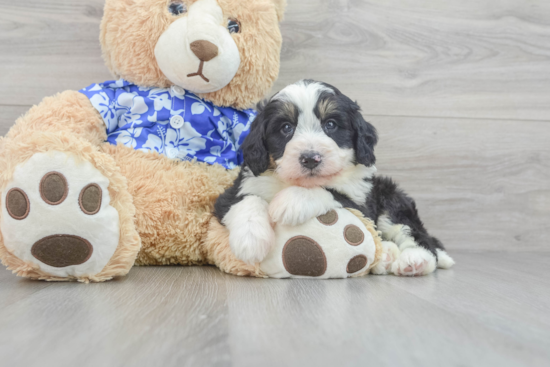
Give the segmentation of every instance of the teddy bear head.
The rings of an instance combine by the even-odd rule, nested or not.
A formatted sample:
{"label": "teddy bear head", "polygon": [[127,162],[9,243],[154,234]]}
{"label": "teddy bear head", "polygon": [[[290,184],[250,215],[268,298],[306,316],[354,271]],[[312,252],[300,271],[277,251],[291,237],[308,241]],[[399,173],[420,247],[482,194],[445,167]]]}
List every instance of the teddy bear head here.
{"label": "teddy bear head", "polygon": [[279,27],[287,0],[107,0],[105,5],[100,37],[105,61],[112,74],[144,87],[160,87],[179,86],[219,106],[229,106],[241,109],[249,107],[265,96],[278,76],[282,39]]}

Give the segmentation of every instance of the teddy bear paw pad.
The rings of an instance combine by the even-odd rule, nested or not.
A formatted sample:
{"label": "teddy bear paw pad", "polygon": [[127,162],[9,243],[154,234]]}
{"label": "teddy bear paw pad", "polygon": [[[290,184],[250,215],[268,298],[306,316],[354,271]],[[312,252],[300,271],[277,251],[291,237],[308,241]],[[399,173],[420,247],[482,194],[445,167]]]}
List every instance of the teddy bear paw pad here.
{"label": "teddy bear paw pad", "polygon": [[12,180],[3,191],[2,219],[0,225],[6,248],[21,260],[35,264],[43,271],[57,277],[79,277],[97,274],[103,269],[113,255],[119,243],[119,215],[116,209],[111,206],[108,188],[109,182],[90,162],[77,160],[74,156],[60,152],[36,153],[26,162],[16,167]]}
{"label": "teddy bear paw pad", "polygon": [[291,275],[312,276],[321,276],[325,273],[327,266],[327,259],[321,247],[313,239],[303,236],[296,236],[289,240],[285,245],[282,252],[283,262],[285,268]]}
{"label": "teddy bear paw pad", "polygon": [[311,219],[300,225],[294,226],[276,224],[275,229],[275,243],[270,253],[260,264],[260,269],[269,276],[275,278],[344,278],[365,273],[374,260],[376,249],[373,237],[359,218],[346,209],[334,209],[321,216]]}

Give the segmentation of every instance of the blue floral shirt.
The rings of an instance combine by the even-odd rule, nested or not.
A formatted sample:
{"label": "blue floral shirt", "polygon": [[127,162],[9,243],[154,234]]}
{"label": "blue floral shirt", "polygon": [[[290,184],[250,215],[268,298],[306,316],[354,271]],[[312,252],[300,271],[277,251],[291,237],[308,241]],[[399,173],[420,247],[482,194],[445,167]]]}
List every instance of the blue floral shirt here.
{"label": "blue floral shirt", "polygon": [[144,151],[154,151],[165,155],[172,159],[187,160],[195,159],[212,164],[217,163],[227,168],[233,168],[242,164],[243,158],[240,146],[249,132],[250,126],[257,113],[253,110],[239,110],[228,107],[218,107],[179,87],[163,88],[143,88],[121,79],[92,85],[79,91],[89,98],[91,103],[100,113],[105,123],[108,136],[107,141],[114,145],[120,144]]}

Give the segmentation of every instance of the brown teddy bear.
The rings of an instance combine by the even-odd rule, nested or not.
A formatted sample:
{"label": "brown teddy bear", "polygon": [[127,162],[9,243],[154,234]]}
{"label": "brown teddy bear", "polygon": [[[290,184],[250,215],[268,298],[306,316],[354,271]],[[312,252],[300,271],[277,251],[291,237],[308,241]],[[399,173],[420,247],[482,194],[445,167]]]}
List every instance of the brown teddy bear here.
{"label": "brown teddy bear", "polygon": [[[19,119],[0,143],[0,188],[2,192],[2,208],[0,226],[0,257],[3,263],[20,276],[36,279],[55,280],[103,281],[126,274],[133,265],[214,264],[224,271],[239,275],[282,276],[271,255],[263,267],[243,263],[230,252],[227,230],[211,214],[215,200],[235,179],[243,157],[239,149],[255,116],[250,108],[267,93],[277,78],[282,37],[278,28],[287,0],[106,0],[100,38],[106,65],[119,80],[92,85],[80,91],[66,91],[44,100]],[[369,236],[369,266],[356,274],[363,274],[376,263],[381,242],[370,221],[349,213]]]}

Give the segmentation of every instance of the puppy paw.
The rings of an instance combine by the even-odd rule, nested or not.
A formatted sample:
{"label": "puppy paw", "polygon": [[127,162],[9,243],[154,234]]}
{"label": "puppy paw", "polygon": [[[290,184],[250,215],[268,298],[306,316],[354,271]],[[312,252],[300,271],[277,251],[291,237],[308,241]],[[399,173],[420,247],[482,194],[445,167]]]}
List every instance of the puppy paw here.
{"label": "puppy paw", "polygon": [[254,264],[261,261],[266,257],[270,250],[274,239],[274,235],[272,229],[267,230],[261,229],[257,226],[252,225],[240,230],[231,232],[229,237],[230,247],[237,258],[248,264]]}
{"label": "puppy paw", "polygon": [[385,275],[391,273],[393,263],[396,261],[400,254],[400,250],[395,243],[388,241],[382,241],[383,252],[381,258],[380,262],[372,269],[371,273],[378,275]]}
{"label": "puppy paw", "polygon": [[431,252],[421,247],[412,247],[410,248],[406,248],[392,265],[392,271],[395,275],[402,276],[415,276],[426,275],[433,272],[436,267],[436,258]]}
{"label": "puppy paw", "polygon": [[223,224],[229,229],[229,241],[232,252],[239,259],[248,264],[254,264],[263,260],[267,255],[271,249],[274,239],[274,232],[267,211],[268,207],[266,202],[255,196],[247,196],[239,203],[233,206],[223,219]]}
{"label": "puppy paw", "polygon": [[297,186],[293,186],[280,191],[274,198],[269,205],[269,215],[272,221],[276,223],[291,226],[296,226],[304,223],[312,218],[325,214],[332,209],[339,208],[342,206],[332,198],[332,195],[325,190],[320,188],[309,189]]}

